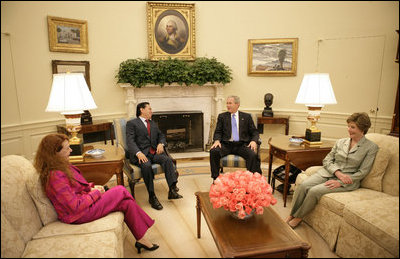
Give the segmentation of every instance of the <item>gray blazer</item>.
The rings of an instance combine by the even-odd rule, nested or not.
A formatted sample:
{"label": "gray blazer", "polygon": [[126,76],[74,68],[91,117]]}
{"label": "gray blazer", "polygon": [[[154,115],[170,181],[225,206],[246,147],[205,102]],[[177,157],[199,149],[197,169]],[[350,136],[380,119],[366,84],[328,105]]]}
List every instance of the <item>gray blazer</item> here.
{"label": "gray blazer", "polygon": [[364,137],[349,151],[350,143],[350,138],[344,138],[337,141],[329,154],[323,159],[323,167],[316,172],[324,177],[338,178],[334,174],[335,170],[339,170],[343,173],[350,176],[353,182],[352,184],[344,184],[338,179],[342,186],[349,190],[350,189],[357,189],[360,185],[361,180],[370,172],[377,152],[379,148],[375,143]]}
{"label": "gray blazer", "polygon": [[129,153],[130,159],[136,161],[137,160],[136,153],[140,151],[147,156],[150,150],[150,147],[152,147],[156,150],[159,143],[166,145],[166,140],[164,135],[159,129],[157,125],[154,121],[150,120],[150,124],[151,140],[148,134],[147,128],[140,118],[134,118],[136,119],[129,120],[126,125],[126,134],[127,146]]}

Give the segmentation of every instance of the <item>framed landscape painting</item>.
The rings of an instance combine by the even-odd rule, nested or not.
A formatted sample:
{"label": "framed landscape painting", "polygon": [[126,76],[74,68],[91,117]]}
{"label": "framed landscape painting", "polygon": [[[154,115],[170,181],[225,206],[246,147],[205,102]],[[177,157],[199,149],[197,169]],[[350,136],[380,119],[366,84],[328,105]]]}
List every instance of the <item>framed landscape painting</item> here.
{"label": "framed landscape painting", "polygon": [[88,53],[88,36],[87,21],[81,20],[62,18],[58,17],[48,16],[47,19],[48,23],[49,45],[50,51],[59,52],[84,53]]}
{"label": "framed landscape painting", "polygon": [[147,21],[148,43],[148,55],[150,60],[158,60],[167,59],[170,57],[185,60],[195,60],[195,11],[194,4],[174,3],[165,3],[147,2]]}
{"label": "framed landscape painting", "polygon": [[297,70],[297,60],[298,42],[298,38],[285,38],[281,39],[250,39],[248,42],[248,75],[257,76],[296,76]]}

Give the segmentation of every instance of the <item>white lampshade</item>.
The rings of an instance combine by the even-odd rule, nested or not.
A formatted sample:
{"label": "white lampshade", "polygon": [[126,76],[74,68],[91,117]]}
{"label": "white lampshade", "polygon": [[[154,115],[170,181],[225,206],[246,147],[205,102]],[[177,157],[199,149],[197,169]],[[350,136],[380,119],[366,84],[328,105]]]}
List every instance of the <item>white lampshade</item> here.
{"label": "white lampshade", "polygon": [[83,113],[83,110],[96,109],[97,107],[90,92],[84,77],[82,73],[62,73],[60,74],[53,74],[53,80],[52,87],[47,107],[45,111],[48,112],[59,112],[63,114],[76,114]]}
{"label": "white lampshade", "polygon": [[304,104],[307,106],[316,107],[322,107],[326,104],[337,104],[336,100],[328,73],[309,73],[304,75],[297,97],[295,103]]}

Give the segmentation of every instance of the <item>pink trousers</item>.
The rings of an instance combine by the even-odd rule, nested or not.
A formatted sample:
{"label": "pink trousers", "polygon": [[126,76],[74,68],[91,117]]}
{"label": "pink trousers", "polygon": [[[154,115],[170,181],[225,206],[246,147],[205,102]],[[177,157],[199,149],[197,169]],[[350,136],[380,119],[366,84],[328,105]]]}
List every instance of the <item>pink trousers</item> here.
{"label": "pink trousers", "polygon": [[119,185],[110,189],[104,193],[102,195],[100,199],[96,201],[93,205],[89,207],[87,213],[84,214],[84,216],[72,223],[87,223],[105,216],[112,212],[119,211],[124,212],[124,220],[136,240],[141,239],[149,228],[153,225],[155,221],[149,217],[145,211],[138,205],[132,196],[125,187]]}

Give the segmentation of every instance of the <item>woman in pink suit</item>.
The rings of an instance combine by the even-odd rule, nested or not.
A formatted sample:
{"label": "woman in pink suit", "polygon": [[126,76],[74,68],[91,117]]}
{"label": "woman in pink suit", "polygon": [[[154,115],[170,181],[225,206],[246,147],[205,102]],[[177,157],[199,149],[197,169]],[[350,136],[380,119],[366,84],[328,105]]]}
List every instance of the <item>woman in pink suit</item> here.
{"label": "woman in pink suit", "polygon": [[51,201],[61,221],[67,223],[86,223],[103,217],[114,211],[120,211],[124,213],[124,220],[136,240],[135,246],[140,254],[142,248],[149,250],[155,250],[160,246],[153,244],[144,238],[146,231],[154,224],[154,220],[152,219],[140,208],[131,195],[123,186],[117,186],[105,192],[103,188],[95,188],[93,183],[88,183],[81,174],[78,168],[69,163],[69,156],[71,152],[67,136],[63,134],[51,134],[44,137],[39,146],[35,159],[35,167],[39,174],[45,193]]}

